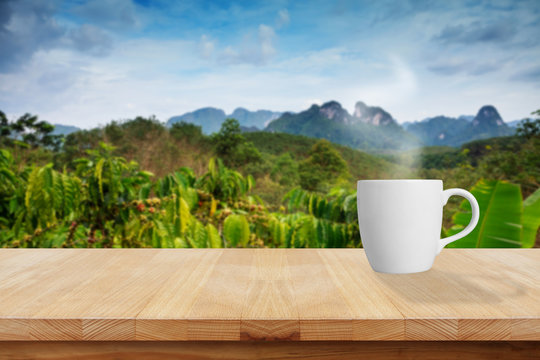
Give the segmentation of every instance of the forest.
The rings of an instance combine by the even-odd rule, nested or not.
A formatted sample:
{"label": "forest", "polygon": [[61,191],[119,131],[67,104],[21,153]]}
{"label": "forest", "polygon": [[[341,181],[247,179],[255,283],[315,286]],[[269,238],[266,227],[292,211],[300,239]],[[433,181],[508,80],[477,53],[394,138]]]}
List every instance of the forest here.
{"label": "forest", "polygon": [[[368,153],[319,139],[282,133],[262,132],[243,133],[236,119],[226,119],[218,132],[205,136],[199,126],[183,122],[168,127],[154,117],[113,121],[106,125],[89,130],[81,130],[66,136],[54,134],[54,126],[28,113],[11,121],[0,111],[0,247],[106,247],[110,248],[133,247],[185,248],[224,247],[362,247],[356,212],[356,181],[362,179],[400,178],[428,178],[443,179],[445,188],[458,187],[469,189],[478,200],[481,210],[480,223],[471,234],[448,246],[453,247],[539,247],[538,230],[540,222],[540,119],[523,120],[516,135],[469,142],[459,148],[429,147],[398,152]],[[445,208],[442,236],[458,233],[470,220],[470,206],[458,198],[453,198]]]}

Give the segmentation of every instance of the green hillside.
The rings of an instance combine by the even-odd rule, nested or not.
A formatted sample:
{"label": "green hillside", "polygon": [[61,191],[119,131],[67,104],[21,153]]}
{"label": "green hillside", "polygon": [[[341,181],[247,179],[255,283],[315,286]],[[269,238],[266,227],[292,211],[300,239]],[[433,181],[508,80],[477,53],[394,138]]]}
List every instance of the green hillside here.
{"label": "green hillside", "polygon": [[[333,146],[341,155],[348,165],[351,174],[354,179],[396,178],[405,176],[408,172],[407,168],[366,152],[350,148],[350,147],[338,144],[333,144]],[[299,135],[283,133],[259,132],[243,133],[246,139],[253,142],[256,147],[263,153],[271,155],[278,156],[286,152],[291,153],[295,159],[300,160],[308,157],[311,149],[319,140],[315,138]]]}

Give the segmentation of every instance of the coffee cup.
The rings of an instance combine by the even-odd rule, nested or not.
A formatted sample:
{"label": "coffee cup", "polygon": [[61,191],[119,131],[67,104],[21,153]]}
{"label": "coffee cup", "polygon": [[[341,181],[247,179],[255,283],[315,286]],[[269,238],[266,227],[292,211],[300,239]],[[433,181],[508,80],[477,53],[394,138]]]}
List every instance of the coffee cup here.
{"label": "coffee cup", "polygon": [[[478,223],[479,215],[479,206],[473,195],[466,190],[454,188],[443,190],[443,180],[360,180],[357,184],[357,204],[360,233],[364,249],[371,267],[377,272],[401,274],[427,271],[432,267],[435,258],[446,245],[463,237],[470,233]],[[452,195],[462,196],[470,202],[472,210],[472,218],[467,227],[457,234],[446,238],[440,239],[443,212],[443,208]]]}

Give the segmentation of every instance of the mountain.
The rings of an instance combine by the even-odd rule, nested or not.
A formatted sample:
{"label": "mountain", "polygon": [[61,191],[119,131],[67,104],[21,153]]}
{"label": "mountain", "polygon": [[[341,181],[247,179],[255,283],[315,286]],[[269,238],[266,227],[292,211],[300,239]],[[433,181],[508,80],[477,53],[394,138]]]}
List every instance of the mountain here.
{"label": "mountain", "polygon": [[370,107],[361,102],[356,103],[354,115],[350,115],[337,101],[330,101],[321,106],[313,105],[308,109],[297,114],[287,113],[269,123],[265,130],[272,132],[281,132],[318,138],[324,138],[333,142],[359,149],[381,150],[386,149],[404,149],[419,146],[418,140],[413,136],[409,134],[383,109],[376,107]]}
{"label": "mountain", "polygon": [[352,123],[352,118],[350,114],[346,110],[342,108],[341,104],[336,101],[330,101],[319,107],[318,106],[318,111],[319,115],[324,117],[335,122],[343,124],[348,124]]}
{"label": "mountain", "polygon": [[52,134],[57,135],[67,135],[74,132],[81,130],[81,129],[75,126],[65,125],[57,124],[53,124],[54,128]]}
{"label": "mountain", "polygon": [[411,123],[406,127],[407,131],[415,135],[425,144],[431,146],[455,146],[453,139],[471,125],[471,122],[462,118],[454,118],[443,116],[435,116],[437,117],[428,118],[418,122]]}
{"label": "mountain", "polygon": [[254,126],[242,126],[241,124],[240,128],[241,132],[246,133],[256,132],[260,132],[262,130]]}
{"label": "mountain", "polygon": [[377,126],[381,126],[396,125],[397,123],[388,112],[379,107],[371,107],[360,101],[355,104],[355,110],[353,116],[353,123],[357,123],[358,121],[369,124]]}
{"label": "mountain", "polygon": [[225,118],[234,118],[239,121],[242,131],[247,132],[263,129],[272,132],[279,132],[327,139],[333,142],[359,149],[370,150],[392,150],[407,149],[424,145],[431,146],[447,146],[458,147],[462,144],[474,140],[515,134],[515,124],[512,128],[505,123],[494,106],[488,105],[482,107],[475,116],[463,115],[455,118],[442,115],[414,122],[408,122],[400,126],[389,112],[378,106],[369,106],[360,100],[356,103],[351,115],[338,101],[329,101],[320,106],[314,104],[308,109],[298,113],[283,113],[266,110],[249,111],[241,106],[228,115],[221,109],[210,107],[203,108],[178,116],[171,117],[167,123],[168,127],[181,120],[201,126],[205,134],[218,132]]}
{"label": "mountain", "polygon": [[509,127],[514,128],[516,128],[518,124],[522,121],[524,120],[522,119],[518,120],[515,120],[507,122],[506,123]]}
{"label": "mountain", "polygon": [[250,111],[240,107],[235,109],[232,114],[227,115],[223,110],[211,107],[206,107],[178,116],[173,116],[167,121],[167,125],[171,126],[175,123],[182,121],[195,124],[201,126],[204,133],[208,134],[220,131],[221,125],[226,118],[234,118],[238,120],[241,126],[248,128],[256,127],[258,129],[263,129],[267,124],[269,122],[279,117],[282,113],[265,110]]}
{"label": "mountain", "polygon": [[461,119],[471,122],[474,120],[475,116],[473,115],[462,115],[458,117],[458,120],[462,120]]}
{"label": "mountain", "polygon": [[462,144],[473,140],[512,135],[515,131],[505,123],[494,106],[487,105],[482,107],[472,119],[468,116],[461,116],[458,118],[454,118],[443,116],[439,116],[408,124],[407,131],[416,136],[426,145],[433,146],[451,146],[456,147]]}
{"label": "mountain", "polygon": [[223,110],[211,107],[206,107],[178,116],[171,117],[167,122],[167,126],[171,126],[175,123],[182,121],[195,124],[201,126],[204,133],[209,134],[214,132],[218,132],[221,126],[222,122],[226,119],[226,115]]}
{"label": "mountain", "polygon": [[271,121],[278,118],[283,113],[279,112],[275,112],[267,110],[258,110],[253,112],[241,107],[234,109],[233,114],[231,114],[226,117],[237,119],[242,126],[249,127],[256,127],[259,129],[263,129]]}

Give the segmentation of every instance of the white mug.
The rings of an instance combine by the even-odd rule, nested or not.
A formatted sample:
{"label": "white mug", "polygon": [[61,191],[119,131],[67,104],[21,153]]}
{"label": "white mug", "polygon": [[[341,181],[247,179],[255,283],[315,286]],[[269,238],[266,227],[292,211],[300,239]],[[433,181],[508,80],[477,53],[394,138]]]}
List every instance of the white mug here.
{"label": "white mug", "polygon": [[[473,195],[464,189],[453,189],[443,190],[442,180],[360,180],[357,184],[357,203],[360,232],[363,246],[371,267],[378,272],[399,274],[420,272],[429,270],[432,266],[435,258],[447,244],[463,237],[470,233],[477,224],[479,217],[479,206]],[[440,235],[442,223],[443,207],[451,195],[458,195],[465,198],[470,202],[472,210],[472,218],[467,227],[457,234],[440,240]]]}

